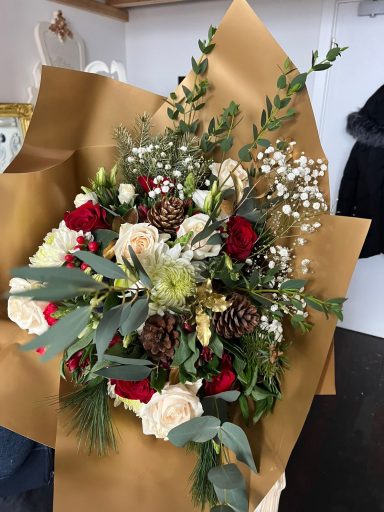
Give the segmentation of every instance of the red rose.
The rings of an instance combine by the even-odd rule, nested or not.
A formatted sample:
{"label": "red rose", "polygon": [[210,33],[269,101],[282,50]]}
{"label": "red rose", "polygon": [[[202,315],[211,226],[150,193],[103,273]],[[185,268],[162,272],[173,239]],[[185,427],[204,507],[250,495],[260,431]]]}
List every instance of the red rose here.
{"label": "red rose", "polygon": [[153,179],[149,177],[145,176],[139,176],[137,180],[142,189],[147,193],[155,188],[156,186]]}
{"label": "red rose", "polygon": [[109,344],[109,348],[111,348],[115,345],[117,344],[121,344],[123,339],[121,335],[118,333],[116,333],[113,337]]}
{"label": "red rose", "polygon": [[140,222],[147,222],[147,216],[149,209],[148,207],[142,204],[140,205],[139,205],[137,209],[139,217]]}
{"label": "red rose", "polygon": [[141,381],[133,381],[111,380],[111,384],[115,386],[115,393],[119,396],[131,400],[138,400],[143,403],[148,403],[155,392],[155,390],[150,387],[149,379],[145,379]]}
{"label": "red rose", "polygon": [[106,211],[98,204],[94,204],[91,200],[72,211],[65,213],[64,220],[67,227],[75,231],[81,231],[87,232],[96,230],[109,228],[106,219]]}
{"label": "red rose", "polygon": [[89,364],[90,362],[89,358],[87,358],[83,361],[81,362],[83,355],[83,351],[81,350],[72,355],[65,363],[70,373],[72,373],[77,370],[86,368]]}
{"label": "red rose", "polygon": [[222,359],[221,374],[212,377],[211,381],[204,381],[204,391],[206,396],[210,396],[230,390],[232,386],[236,379],[236,375],[233,370],[231,358],[228,354],[224,354]]}
{"label": "red rose", "polygon": [[53,317],[52,318],[52,314],[56,312],[58,310],[58,306],[57,305],[53,303],[49,303],[45,308],[43,311],[43,314],[49,326],[51,326],[57,323],[58,319]]}
{"label": "red rose", "polygon": [[225,250],[229,256],[238,261],[244,261],[249,257],[258,238],[250,222],[241,216],[232,216],[227,223],[227,229],[228,237],[226,241]]}

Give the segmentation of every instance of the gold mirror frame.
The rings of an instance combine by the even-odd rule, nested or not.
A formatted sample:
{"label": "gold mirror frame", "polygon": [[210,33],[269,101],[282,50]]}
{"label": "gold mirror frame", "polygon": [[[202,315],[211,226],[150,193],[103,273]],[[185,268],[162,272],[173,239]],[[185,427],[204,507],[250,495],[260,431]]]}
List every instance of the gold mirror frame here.
{"label": "gold mirror frame", "polygon": [[25,135],[28,127],[32,116],[33,110],[33,105],[26,103],[0,103],[0,118],[8,117],[18,119],[22,132],[23,138]]}

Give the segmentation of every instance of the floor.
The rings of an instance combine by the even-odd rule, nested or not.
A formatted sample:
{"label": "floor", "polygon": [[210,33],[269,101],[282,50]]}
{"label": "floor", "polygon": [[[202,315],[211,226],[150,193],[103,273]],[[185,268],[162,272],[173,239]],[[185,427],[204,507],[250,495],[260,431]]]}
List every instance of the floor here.
{"label": "floor", "polygon": [[[345,330],[337,329],[335,340],[337,371],[337,389],[338,393],[336,397],[316,397],[301,435],[287,467],[287,489],[283,492],[279,512],[384,512],[384,388],[384,340]],[[0,498],[0,512],[52,512],[52,488],[44,488],[21,495],[5,499]]]}

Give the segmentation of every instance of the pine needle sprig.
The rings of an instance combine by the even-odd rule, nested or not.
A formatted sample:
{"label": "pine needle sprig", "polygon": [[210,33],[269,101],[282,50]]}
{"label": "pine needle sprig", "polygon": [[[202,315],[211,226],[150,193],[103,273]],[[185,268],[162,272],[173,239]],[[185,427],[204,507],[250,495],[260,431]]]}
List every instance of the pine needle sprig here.
{"label": "pine needle sprig", "polygon": [[209,441],[204,443],[194,443],[192,442],[188,444],[188,450],[196,452],[197,459],[196,464],[190,478],[192,499],[195,506],[200,506],[202,511],[207,504],[213,507],[218,504],[217,497],[213,485],[208,478],[208,474],[211,469],[221,464],[220,456],[217,452],[212,441]]}
{"label": "pine needle sprig", "polygon": [[152,125],[152,119],[150,114],[146,113],[138,116],[132,131],[132,141],[134,146],[138,148],[147,146],[153,142],[153,136],[151,135]]}
{"label": "pine needle sprig", "polygon": [[111,415],[109,399],[107,391],[107,381],[104,379],[97,379],[84,386],[80,389],[61,398],[60,403],[60,410],[70,409],[71,413],[70,433],[75,431],[78,437],[79,443],[79,448],[84,447],[89,454],[96,453],[100,456],[106,455],[112,451],[117,451],[117,444]]}

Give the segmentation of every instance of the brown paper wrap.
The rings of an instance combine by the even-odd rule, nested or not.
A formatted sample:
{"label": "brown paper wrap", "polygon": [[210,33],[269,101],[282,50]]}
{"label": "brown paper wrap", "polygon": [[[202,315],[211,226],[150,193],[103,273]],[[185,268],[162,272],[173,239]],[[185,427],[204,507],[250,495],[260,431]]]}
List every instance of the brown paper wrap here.
{"label": "brown paper wrap", "polygon": [[[157,95],[98,76],[61,69],[44,68],[39,99],[22,151],[0,180],[0,216],[2,228],[0,291],[7,291],[10,268],[26,263],[37,248],[45,234],[61,220],[65,211],[72,207],[74,196],[100,166],[110,167],[115,159],[111,128],[121,123],[131,127],[136,114],[146,111],[154,114],[155,127],[160,130],[168,123],[164,100]],[[56,408],[48,405],[46,398],[59,393],[57,362],[42,365],[35,353],[21,353],[17,346],[29,337],[5,319],[0,324],[0,424],[45,444],[56,447],[55,512],[67,512],[69,496],[81,510],[124,512],[177,511],[188,512],[194,510],[188,494],[188,480],[195,458],[165,442],[142,434],[139,420],[121,408],[113,412],[120,438],[120,453],[106,458],[78,454],[76,436],[66,436],[67,418],[63,415],[56,416]],[[333,369],[332,338],[336,321],[314,313],[315,328],[307,336],[298,336],[289,353],[290,367],[283,381],[283,400],[276,405],[275,412],[247,432],[260,470],[259,476],[247,472],[250,491],[250,510],[254,509],[284,470],[290,454],[299,435],[316,390],[333,393]],[[232,100],[240,103],[244,120],[236,131],[236,146],[232,154],[236,159],[237,149],[249,141],[251,123],[259,119],[266,95],[274,94],[278,67],[285,59],[285,54],[244,0],[234,0],[215,36],[216,48],[209,58],[208,78],[213,88],[201,117],[204,124]],[[364,220],[324,216],[322,228],[305,248],[305,255],[314,260],[317,294],[325,297],[344,296],[368,228],[368,222]],[[298,141],[299,149],[316,158],[324,157],[308,96],[305,92],[296,97],[297,118],[275,134],[277,138],[289,135]],[[61,383],[62,393],[67,384]]]}

